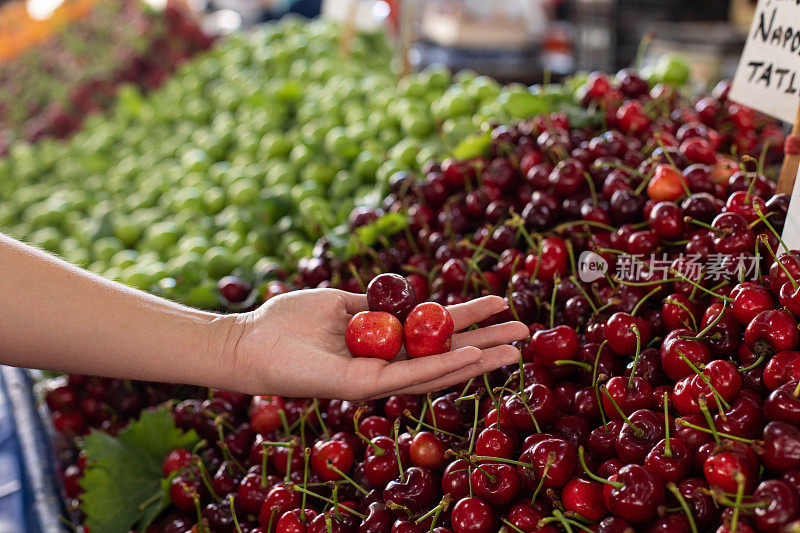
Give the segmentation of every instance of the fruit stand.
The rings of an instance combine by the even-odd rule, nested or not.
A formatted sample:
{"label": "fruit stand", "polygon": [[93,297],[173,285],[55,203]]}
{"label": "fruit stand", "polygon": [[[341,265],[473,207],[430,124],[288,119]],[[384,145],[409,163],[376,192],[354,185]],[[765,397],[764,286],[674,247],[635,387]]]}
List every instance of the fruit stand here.
{"label": "fruit stand", "polygon": [[[0,100],[0,230],[109,279],[197,308],[225,313],[246,312],[289,292],[324,287],[365,294],[369,309],[353,315],[343,336],[351,356],[393,360],[400,352],[416,359],[448,352],[475,329],[521,321],[529,334],[514,344],[520,360],[426,395],[402,394],[367,401],[247,395],[229,391],[83,375],[55,375],[4,368],[0,378],[0,432],[9,431],[8,457],[20,456],[18,468],[0,469],[0,486],[28,487],[0,495],[0,520],[6,503],[18,507],[19,531],[191,533],[326,533],[800,532],[800,254],[782,241],[791,195],[775,191],[786,148],[798,142],[779,121],[731,99],[728,80],[699,92],[685,60],[667,53],[646,67],[573,74],[540,85],[504,84],[480,73],[432,66],[400,77],[397,44],[383,29],[360,32],[323,18],[311,20],[290,17],[212,40],[186,6],[141,13],[133,2],[94,17],[142,23],[134,55],[122,35],[98,31],[111,49],[128,51],[119,65],[99,65],[94,81],[70,86],[67,100],[42,73],[31,73],[23,54],[41,54],[41,43],[0,64],[0,87],[20,72],[44,80],[28,115],[14,116]],[[502,304],[479,320],[463,322],[463,306],[483,297]],[[72,42],[68,27],[48,47]]]}

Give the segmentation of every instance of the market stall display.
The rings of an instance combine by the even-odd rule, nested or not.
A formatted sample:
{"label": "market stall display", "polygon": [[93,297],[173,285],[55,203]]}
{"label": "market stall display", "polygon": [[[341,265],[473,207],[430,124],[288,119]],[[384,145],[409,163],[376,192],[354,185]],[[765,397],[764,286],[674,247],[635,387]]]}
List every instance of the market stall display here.
{"label": "market stall display", "polygon": [[427,396],[406,395],[368,401],[245,395],[234,392],[79,375],[56,376],[39,383],[43,406],[54,429],[67,521],[82,533],[338,533],[777,532],[800,531],[800,254],[781,240],[790,200],[774,188],[787,140],[780,123],[730,99],[728,82],[720,82],[710,94],[691,94],[688,63],[676,55],[662,56],[647,71],[591,72],[542,86],[501,85],[488,77],[433,68],[401,78],[385,34],[346,32],[331,21],[287,19],[221,40],[151,92],[125,85],[109,112],[88,117],[82,130],[67,140],[14,141],[0,164],[0,229],[112,279],[204,309],[244,311],[290,291],[330,287],[366,294],[369,310],[353,315],[343,339],[352,356],[391,360],[402,350],[412,359],[448,352],[459,327],[454,306],[488,294],[504,298],[509,308],[479,323],[481,327],[518,319],[529,327],[530,337],[518,343],[520,362]]}

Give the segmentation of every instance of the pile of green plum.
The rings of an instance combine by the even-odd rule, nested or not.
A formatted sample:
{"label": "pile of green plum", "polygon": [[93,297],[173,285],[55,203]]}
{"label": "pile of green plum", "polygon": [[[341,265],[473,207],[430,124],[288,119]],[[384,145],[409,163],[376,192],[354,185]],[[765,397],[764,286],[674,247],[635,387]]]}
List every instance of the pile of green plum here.
{"label": "pile of green plum", "polygon": [[490,79],[467,72],[453,78],[446,70],[432,69],[400,80],[394,70],[392,47],[383,34],[357,35],[348,54],[341,53],[339,28],[331,22],[290,19],[246,33],[234,35],[185,65],[161,88],[145,96],[132,86],[122,87],[115,107],[106,115],[87,116],[85,128],[65,143],[46,139],[36,145],[15,142],[0,163],[0,230],[107,277],[202,308],[221,307],[215,282],[226,275],[237,274],[258,286],[274,264],[289,266],[308,254],[319,237],[345,222],[354,206],[376,203],[387,190],[388,178],[398,170],[419,170],[426,161],[447,155],[489,118],[500,120],[537,111],[548,102],[520,86],[503,87]]}

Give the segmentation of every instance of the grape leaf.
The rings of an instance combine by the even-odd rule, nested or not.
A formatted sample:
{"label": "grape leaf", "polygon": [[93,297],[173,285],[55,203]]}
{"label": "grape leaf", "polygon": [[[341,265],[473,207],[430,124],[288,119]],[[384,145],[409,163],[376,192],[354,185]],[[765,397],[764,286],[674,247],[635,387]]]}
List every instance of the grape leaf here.
{"label": "grape leaf", "polygon": [[168,408],[162,407],[143,412],[139,420],[133,422],[116,437],[95,430],[86,438],[82,447],[87,456],[88,465],[81,483],[86,492],[81,496],[83,510],[86,515],[86,524],[93,533],[126,533],[136,526],[140,532],[145,530],[169,503],[168,485],[162,475],[161,466],[166,455],[172,450],[178,448],[190,448],[200,440],[194,429],[186,434],[176,427]]}

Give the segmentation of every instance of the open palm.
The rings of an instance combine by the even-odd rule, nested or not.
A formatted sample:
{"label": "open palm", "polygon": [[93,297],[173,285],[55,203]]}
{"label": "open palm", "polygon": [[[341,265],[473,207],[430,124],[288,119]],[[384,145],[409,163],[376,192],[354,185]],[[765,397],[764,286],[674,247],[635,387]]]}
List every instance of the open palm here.
{"label": "open palm", "polygon": [[[345,345],[344,334],[350,318],[358,312],[367,310],[366,296],[330,289],[312,289],[289,293],[274,298],[246,317],[245,327],[230,364],[237,388],[253,394],[274,394],[286,396],[332,398],[360,400],[399,394],[423,393],[452,386],[491,370],[518,361],[519,351],[508,343],[528,337],[528,328],[520,322],[510,322],[455,334],[453,338],[453,352],[411,360],[403,352],[391,362],[376,359],[352,358]],[[498,296],[489,296],[447,308],[453,317],[456,331],[460,331],[506,308],[506,302]]]}

